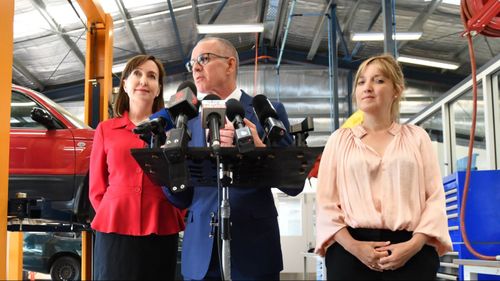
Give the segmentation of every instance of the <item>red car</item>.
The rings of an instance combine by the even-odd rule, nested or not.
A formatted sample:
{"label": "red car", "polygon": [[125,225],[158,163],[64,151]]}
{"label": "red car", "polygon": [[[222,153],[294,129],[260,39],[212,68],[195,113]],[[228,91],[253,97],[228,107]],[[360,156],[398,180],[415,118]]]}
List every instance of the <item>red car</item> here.
{"label": "red car", "polygon": [[81,222],[87,220],[91,207],[88,201],[88,176],[90,156],[93,138],[94,130],[59,105],[40,93],[20,86],[12,85],[12,91],[10,129],[9,196],[9,203],[19,192],[26,193],[28,198],[37,198],[39,202],[43,202],[42,217],[46,214],[67,214],[69,220]]}

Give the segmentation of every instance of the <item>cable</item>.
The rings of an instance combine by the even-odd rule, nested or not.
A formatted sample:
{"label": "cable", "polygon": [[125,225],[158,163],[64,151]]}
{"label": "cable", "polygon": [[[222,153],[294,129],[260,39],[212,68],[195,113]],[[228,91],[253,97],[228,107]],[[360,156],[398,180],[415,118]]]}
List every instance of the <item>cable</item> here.
{"label": "cable", "polygon": [[[466,174],[460,211],[460,229],[464,244],[469,251],[475,256],[480,259],[487,260],[500,260],[500,255],[494,256],[483,255],[475,250],[470,243],[467,235],[465,221],[465,214],[470,178],[475,132],[476,127],[477,105],[477,88],[476,63],[472,39],[472,35],[480,33],[486,36],[500,37],[500,26],[495,24],[495,18],[490,19],[486,18],[488,14],[497,15],[500,11],[500,7],[497,0],[492,0],[483,7],[482,0],[461,0],[461,17],[466,29],[464,34],[467,38],[469,53],[471,64],[471,71],[473,90],[473,102],[472,121],[470,133]],[[477,24],[481,19],[481,22],[478,28]],[[476,14],[483,11],[483,15]],[[475,19],[470,21],[471,17]],[[492,7],[496,4],[496,8]],[[483,10],[484,7],[488,7]]]}

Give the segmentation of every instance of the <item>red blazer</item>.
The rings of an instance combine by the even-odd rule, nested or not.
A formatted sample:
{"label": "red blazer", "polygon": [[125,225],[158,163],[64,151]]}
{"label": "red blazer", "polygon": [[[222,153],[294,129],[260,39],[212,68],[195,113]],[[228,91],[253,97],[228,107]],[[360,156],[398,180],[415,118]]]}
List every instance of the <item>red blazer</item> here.
{"label": "red blazer", "polygon": [[140,236],[152,234],[165,235],[178,233],[184,229],[183,213],[169,202],[162,191],[161,187],[150,181],[130,153],[130,148],[142,148],[146,143],[131,131],[136,126],[128,119],[128,111],[121,117],[115,118],[99,123],[95,133],[90,162],[90,179],[89,194],[90,200],[96,213],[91,225],[93,229],[101,232]]}

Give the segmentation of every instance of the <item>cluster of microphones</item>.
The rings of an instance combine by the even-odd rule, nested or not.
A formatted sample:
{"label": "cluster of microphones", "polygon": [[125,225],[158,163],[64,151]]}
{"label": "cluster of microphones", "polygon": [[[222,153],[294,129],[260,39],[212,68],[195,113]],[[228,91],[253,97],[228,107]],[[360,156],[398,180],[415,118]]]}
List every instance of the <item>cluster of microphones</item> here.
{"label": "cluster of microphones", "polygon": [[[233,123],[235,130],[235,145],[241,153],[252,151],[255,146],[251,132],[244,122],[245,110],[242,104],[237,99],[222,100],[217,95],[209,94],[200,102],[197,98],[197,89],[192,81],[184,81],[178,88],[176,94],[171,96],[166,108],[152,114],[148,120],[138,125],[134,130],[134,134],[139,134],[141,138],[148,143],[151,148],[157,148],[164,145],[165,148],[170,148],[171,153],[178,153],[178,157],[181,157],[192,135],[186,127],[189,120],[199,115],[201,105],[201,114],[202,126],[210,131],[207,141],[216,154],[220,149],[221,143],[219,129],[225,127],[226,117]],[[280,141],[288,132],[273,106],[266,96],[261,94],[254,97],[252,103],[254,111],[265,132],[263,142],[269,146]],[[304,133],[313,130],[312,119],[308,118],[301,123],[290,127],[290,133],[296,137],[296,145],[305,145]],[[175,154],[169,156],[175,159]],[[297,143],[298,138],[301,143]]]}

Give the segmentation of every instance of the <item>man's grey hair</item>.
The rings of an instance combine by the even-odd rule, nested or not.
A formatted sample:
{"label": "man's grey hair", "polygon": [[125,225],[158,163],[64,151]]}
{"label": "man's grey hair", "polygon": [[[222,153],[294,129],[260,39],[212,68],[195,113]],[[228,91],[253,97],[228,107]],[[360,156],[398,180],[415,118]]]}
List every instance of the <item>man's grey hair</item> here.
{"label": "man's grey hair", "polygon": [[237,51],[233,44],[229,41],[229,40],[218,37],[206,37],[202,39],[196,44],[207,41],[216,41],[222,45],[224,49],[228,51],[230,56],[234,57],[236,61],[236,76],[238,75],[239,63],[239,56]]}

